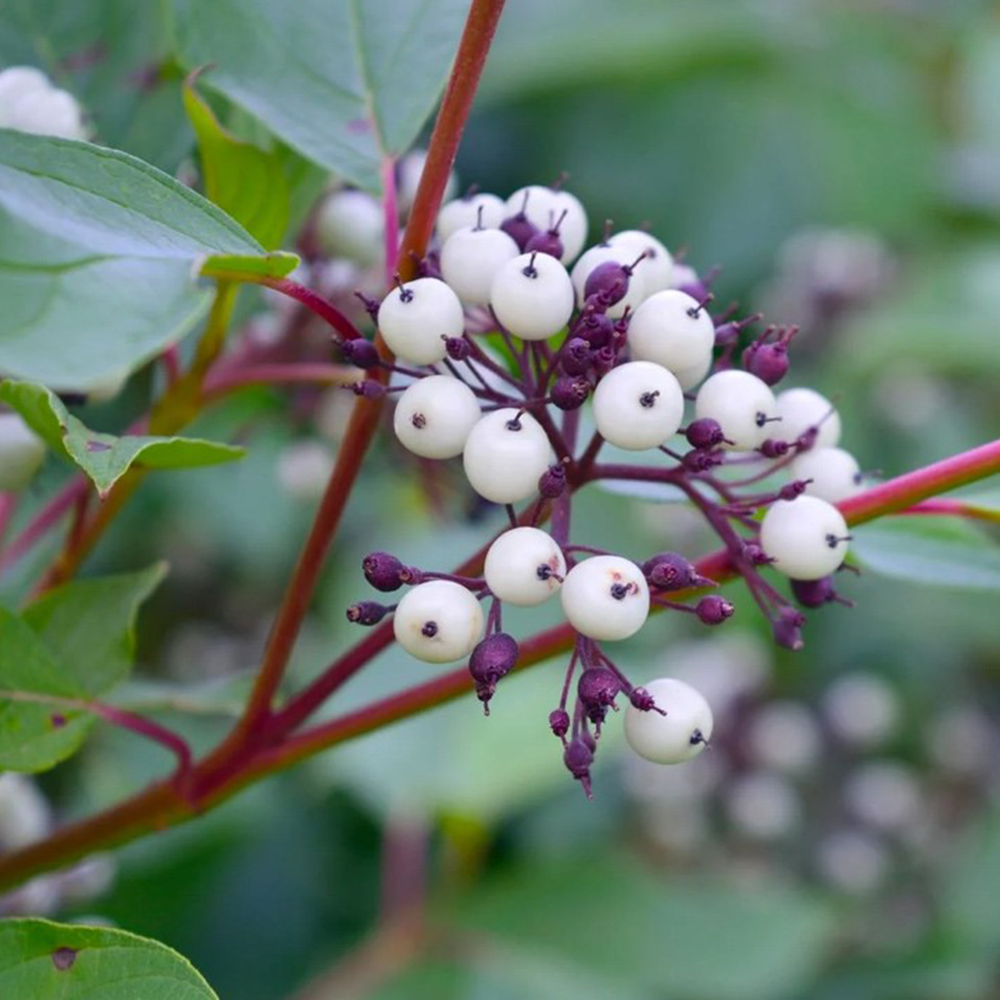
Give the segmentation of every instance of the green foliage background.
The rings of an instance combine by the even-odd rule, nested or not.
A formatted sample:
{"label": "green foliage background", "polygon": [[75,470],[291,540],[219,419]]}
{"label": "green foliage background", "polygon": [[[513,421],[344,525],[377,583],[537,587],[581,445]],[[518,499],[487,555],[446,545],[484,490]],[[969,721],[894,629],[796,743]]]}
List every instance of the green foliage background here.
{"label": "green foliage background", "polygon": [[[367,978],[309,995],[449,1000],[585,998],[984,1000],[995,995],[1000,949],[1000,827],[996,775],[955,813],[963,820],[931,856],[902,853],[887,893],[857,900],[835,891],[805,860],[831,811],[834,785],[808,798],[801,834],[775,849],[754,848],[710,815],[703,850],[679,858],[657,848],[624,784],[612,725],[590,805],[566,776],[544,718],[556,699],[561,667],[553,662],[503,686],[487,721],[470,699],[346,746],[253,790],[197,823],[125,848],[112,890],[62,916],[97,915],[186,954],[224,999],[279,1000],[361,948],[378,921],[384,844],[425,843],[431,947],[396,961],[368,957]],[[700,269],[722,263],[719,298],[764,303],[790,238],[816,226],[861,229],[881,239],[896,265],[864,305],[803,334],[794,377],[838,399],[847,444],[865,467],[890,475],[997,436],[1000,415],[1000,10],[985,0],[868,4],[834,0],[622,0],[510,0],[457,164],[462,181],[502,192],[566,172],[593,217],[629,227],[644,222]],[[435,97],[432,69],[448,58],[464,4],[317,0],[295,5],[137,0],[0,0],[0,64],[37,62],[82,99],[102,141],[172,172],[191,165],[195,138],[183,112],[183,69],[221,59],[220,73],[204,78],[212,107],[232,133],[264,150],[296,201],[316,196],[326,169],[375,188],[381,151],[400,152]],[[160,711],[202,747],[219,738],[246,685],[246,675],[311,512],[280,489],[274,469],[288,443],[310,432],[275,392],[246,392],[198,423],[194,435],[222,441],[249,426],[248,457],[233,466],[172,472],[149,481],[90,565],[94,572],[136,570],[166,557],[173,571],[142,613],[138,675],[120,701]],[[1000,569],[988,531],[948,533],[918,525],[872,528],[859,539],[859,556],[875,570],[844,586],[858,606],[824,609],[809,625],[805,652],[769,656],[769,695],[813,704],[831,677],[859,669],[885,677],[898,693],[906,719],[890,750],[933,786],[921,740],[939,706],[965,697],[997,713]],[[458,562],[489,530],[484,520],[440,522],[388,443],[376,451],[351,506],[291,678],[309,678],[352,638],[342,608],[364,592],[359,557],[376,546],[435,568]],[[101,727],[83,754],[44,779],[63,818],[90,812],[163,772],[163,754]],[[600,493],[581,499],[573,528],[582,541],[636,555],[669,546],[695,556],[709,542],[673,509]],[[351,29],[375,46],[405,45],[373,85],[388,111],[375,145],[343,149],[344,126],[357,109],[337,104],[314,74],[348,72],[329,55]],[[687,622],[660,620],[621,657],[638,680],[670,672],[674,648],[696,635]],[[426,676],[432,669],[390,650],[336,699],[337,712]],[[239,40],[257,18],[304,41],[301,59],[288,72]],[[127,421],[143,404],[142,377],[100,418]],[[740,610],[726,630],[764,636],[748,598],[733,590]],[[550,619],[541,611],[514,619],[525,631]],[[830,745],[832,774],[850,765],[841,747]],[[451,26],[428,34],[423,19],[439,15]],[[976,491],[995,510],[996,488]]]}

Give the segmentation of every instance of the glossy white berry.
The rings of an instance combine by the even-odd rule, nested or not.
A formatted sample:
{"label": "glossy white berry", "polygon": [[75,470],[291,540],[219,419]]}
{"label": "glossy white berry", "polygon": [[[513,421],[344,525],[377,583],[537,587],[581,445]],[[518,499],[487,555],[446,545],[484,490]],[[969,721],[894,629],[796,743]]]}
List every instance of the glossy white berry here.
{"label": "glossy white berry", "polygon": [[713,730],[713,717],[710,707],[700,692],[685,682],[672,678],[659,678],[643,686],[653,697],[656,707],[667,714],[662,715],[656,710],[643,711],[630,705],[626,708],[624,724],[626,740],[638,755],[654,763],[675,764],[689,760],[701,752],[710,740]]}
{"label": "glossy white berry", "polygon": [[406,651],[418,659],[432,663],[446,663],[463,658],[470,654],[482,635],[484,620],[480,603],[468,589],[452,581],[434,580],[415,586],[402,597],[394,613],[393,624],[395,638]]}
{"label": "glossy white berry", "polygon": [[710,352],[699,364],[674,372],[677,379],[683,391],[688,392],[699,386],[710,372],[714,361],[714,356]]}
{"label": "glossy white berry", "polygon": [[479,222],[483,228],[498,228],[505,217],[506,212],[503,200],[494,194],[482,192],[447,202],[441,209],[437,218],[436,227],[439,240],[443,243],[458,229],[476,226]]}
{"label": "glossy white berry", "polygon": [[593,395],[593,412],[597,430],[610,443],[626,450],[643,450],[659,447],[675,434],[683,420],[684,406],[683,392],[675,376],[665,368],[648,361],[632,361],[616,367],[600,380]]}
{"label": "glossy white berry", "polygon": [[594,556],[574,566],[566,577],[561,592],[563,610],[574,629],[581,634],[597,640],[623,640],[637,633],[648,617],[650,601],[647,583],[639,567],[628,559],[616,556]]}
{"label": "glossy white berry", "polygon": [[499,229],[481,228],[473,226],[458,229],[448,237],[441,248],[440,265],[443,278],[463,302],[472,305],[483,305],[488,304],[493,281],[502,267],[520,253],[517,243],[506,233]]}
{"label": "glossy white berry", "polygon": [[0,417],[0,493],[20,491],[29,483],[42,463],[45,455],[45,444],[25,423],[18,413],[2,413]]}
{"label": "glossy white berry", "polygon": [[[414,201],[427,160],[427,150],[418,148],[410,151],[399,162],[397,168],[397,197],[399,210],[404,213],[408,212]],[[454,171],[450,170],[442,200],[446,201],[454,197],[457,189],[458,181]]]}
{"label": "glossy white berry", "polygon": [[707,309],[701,307],[693,297],[673,288],[652,295],[639,305],[629,324],[628,342],[633,358],[655,362],[675,372],[704,364],[706,359],[711,357],[715,340],[715,328]]}
{"label": "glossy white berry", "polygon": [[560,262],[545,253],[526,253],[514,258],[502,266],[496,275],[491,288],[490,303],[501,325],[514,335],[524,340],[535,341],[547,340],[566,326],[574,309],[574,289],[568,273]]}
{"label": "glossy white berry", "polygon": [[351,260],[364,267],[369,267],[379,263],[384,256],[384,216],[380,202],[368,193],[356,190],[340,190],[329,195],[320,206],[316,219],[316,234],[323,251],[331,256]]}
{"label": "glossy white berry", "polygon": [[806,493],[832,503],[837,503],[861,491],[862,486],[860,469],[857,461],[850,453],[840,448],[828,447],[814,447],[800,453],[791,464],[791,475],[797,480],[811,480],[806,487]]}
{"label": "glossy white berry", "polygon": [[790,442],[794,441],[812,427],[817,427],[817,434],[814,447],[832,447],[838,444],[841,434],[841,423],[839,415],[831,402],[821,394],[809,388],[792,388],[777,395],[777,413],[782,419],[775,436]]}
{"label": "glossy white berry", "polygon": [[611,236],[608,242],[613,246],[621,246],[626,248],[637,257],[641,254],[645,254],[638,268],[643,274],[645,291],[648,296],[660,291],[674,287],[674,261],[666,246],[650,234],[640,230],[625,230]]}
{"label": "glossy white berry", "polygon": [[480,418],[480,406],[472,390],[463,382],[450,376],[438,375],[418,379],[405,390],[397,402],[394,414],[394,430],[399,441],[413,454],[432,459],[448,459],[461,454],[472,428]]}
{"label": "glossy white berry", "polygon": [[86,130],[80,105],[69,92],[53,87],[47,75],[32,67],[12,67],[0,74],[0,126],[30,133],[73,139],[86,138]]}
{"label": "glossy white berry", "polygon": [[738,450],[751,450],[757,448],[769,435],[769,422],[777,415],[777,406],[774,395],[764,382],[752,374],[737,369],[730,369],[711,375],[701,387],[696,397],[695,412],[697,419],[710,418],[719,423],[726,438],[733,442],[729,447]]}
{"label": "glossy white berry", "polygon": [[378,311],[378,326],[387,345],[399,358],[415,364],[426,365],[441,361],[446,355],[445,338],[460,337],[464,330],[464,314],[462,305],[455,293],[447,284],[436,278],[418,278],[390,291],[383,300]]}
{"label": "glossy white berry", "polygon": [[[612,246],[608,244],[600,244],[590,248],[583,254],[572,268],[571,277],[576,292],[577,304],[583,306],[586,283],[592,271],[602,264],[612,262],[625,266],[631,266],[639,255],[626,246]],[[628,288],[624,297],[607,309],[607,315],[612,318],[620,318],[628,307],[635,310],[645,297],[645,288],[644,277],[636,268],[628,278]]]}
{"label": "glossy white berry", "polygon": [[558,232],[563,245],[562,262],[567,264],[578,256],[585,243],[588,227],[587,215],[582,203],[570,192],[538,185],[532,185],[517,190],[507,199],[505,216],[510,217],[524,210],[526,216],[540,231],[547,231],[562,217]]}
{"label": "glossy white berry", "polygon": [[816,497],[802,495],[791,501],[777,501],[770,506],[761,523],[760,530],[760,543],[766,555],[774,560],[773,567],[792,579],[810,580],[819,579],[835,571],[842,563],[846,554],[849,537],[846,522],[838,510],[831,504]]}
{"label": "glossy white berry", "polygon": [[503,408],[484,415],[475,425],[469,435],[463,453],[463,462],[466,476],[470,484],[479,495],[495,503],[508,504],[519,502],[535,494],[540,476],[545,472],[551,462],[551,449],[544,430],[532,416],[512,408]]}
{"label": "glossy white berry", "polygon": [[[10,109],[17,100],[31,92],[51,90],[52,85],[48,77],[45,73],[33,66],[12,66],[0,72],[0,116]],[[4,124],[1,117],[0,124]]]}
{"label": "glossy white berry", "polygon": [[485,561],[484,574],[487,584],[494,595],[502,601],[515,606],[534,606],[542,603],[558,590],[566,573],[565,561],[559,546],[548,533],[534,527],[519,527],[503,532],[489,548]]}

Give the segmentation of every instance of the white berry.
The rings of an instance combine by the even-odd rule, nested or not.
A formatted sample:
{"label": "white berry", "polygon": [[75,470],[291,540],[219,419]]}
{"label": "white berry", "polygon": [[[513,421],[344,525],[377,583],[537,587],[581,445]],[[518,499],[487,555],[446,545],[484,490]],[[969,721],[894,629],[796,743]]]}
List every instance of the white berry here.
{"label": "white berry", "polygon": [[[399,210],[403,213],[408,212],[414,201],[427,160],[427,150],[418,148],[412,150],[399,161],[397,169],[397,197]],[[445,201],[454,197],[458,184],[458,180],[453,170],[449,172],[443,197]]]}
{"label": "white berry", "polygon": [[503,408],[485,415],[475,425],[469,435],[463,453],[465,474],[470,484],[479,495],[495,503],[507,504],[516,503],[533,495],[537,490],[538,481],[551,462],[551,449],[544,430],[531,415],[512,408]]}
{"label": "white berry", "polygon": [[[578,260],[571,271],[571,277],[576,293],[578,305],[582,307],[584,302],[586,282],[591,273],[600,265],[609,262],[613,262],[623,266],[633,265],[639,255],[626,246],[612,246],[608,244],[599,244],[587,250]],[[620,318],[628,308],[635,310],[645,297],[645,288],[644,277],[637,268],[628,277],[628,289],[623,297],[607,309],[607,315],[612,318]]]}
{"label": "white berry", "polygon": [[713,365],[714,357],[710,352],[699,364],[674,372],[679,384],[684,392],[689,392],[701,384],[709,373]]}
{"label": "white berry", "polygon": [[566,573],[565,561],[560,547],[548,533],[534,527],[519,527],[503,532],[490,547],[485,560],[484,575],[488,586],[494,595],[502,601],[515,606],[534,606],[542,603],[558,590]]}
{"label": "white berry", "polygon": [[52,85],[46,74],[35,67],[29,66],[12,66],[0,72],[0,125],[4,124],[2,117],[5,111],[9,110],[17,100],[31,92],[51,90]]}
{"label": "white berry", "polygon": [[472,227],[467,226],[454,231],[442,245],[440,260],[441,272],[445,280],[463,302],[472,305],[484,305],[488,303],[494,278],[503,266],[520,253],[517,243],[506,233],[499,229]]}
{"label": "white berry", "polygon": [[761,523],[760,530],[760,543],[766,555],[774,560],[774,568],[792,579],[811,580],[819,579],[835,571],[842,563],[847,552],[848,529],[844,518],[832,504],[815,497],[803,495],[791,501],[779,500],[771,505]]}
{"label": "white berry", "polygon": [[525,253],[507,262],[496,274],[491,288],[490,303],[501,325],[515,336],[528,341],[547,340],[566,326],[574,309],[574,289],[568,273],[560,262],[547,254]]}
{"label": "white berry", "polygon": [[832,447],[838,444],[841,434],[841,423],[839,415],[831,402],[821,394],[809,388],[793,388],[781,392],[777,397],[777,414],[782,418],[779,427],[781,439],[792,443],[812,427],[817,428],[817,435],[814,443],[814,447]]}
{"label": "white berry", "polygon": [[514,216],[523,210],[528,219],[541,231],[546,231],[558,223],[558,233],[563,246],[561,261],[567,263],[575,259],[583,248],[588,230],[588,219],[582,203],[570,192],[538,185],[533,185],[516,190],[506,201],[506,217]]}
{"label": "white berry", "polygon": [[456,199],[448,202],[441,208],[436,221],[437,234],[440,241],[445,242],[456,230],[467,227],[474,227],[481,221],[482,228],[498,228],[503,220],[506,212],[503,200],[496,195],[489,193],[477,193],[470,196]]}
{"label": "white berry", "polygon": [[0,493],[20,491],[29,483],[42,463],[45,455],[45,444],[25,423],[18,413],[5,413],[0,415]]}
{"label": "white berry", "polygon": [[473,392],[466,384],[451,376],[437,375],[418,379],[405,390],[397,402],[394,414],[394,430],[398,440],[411,452],[422,457],[434,459],[448,459],[461,454],[470,433],[481,414],[479,404]]}
{"label": "white berry", "polygon": [[393,626],[395,638],[406,651],[418,659],[432,663],[444,663],[460,659],[470,654],[482,635],[484,624],[483,613],[478,600],[468,589],[452,581],[434,580],[415,586],[402,597],[394,613]]}
{"label": "white berry", "polygon": [[415,364],[428,365],[441,361],[446,355],[445,338],[459,338],[464,330],[464,314],[461,302],[449,286],[437,278],[418,278],[390,291],[381,303],[378,313],[378,326],[387,345],[401,359]]}
{"label": "white berry", "polygon": [[695,408],[696,419],[710,418],[718,422],[726,438],[733,443],[727,447],[748,451],[759,447],[768,436],[768,422],[777,415],[777,406],[774,395],[764,382],[752,374],[737,369],[729,369],[712,375],[702,385],[696,397]]}
{"label": "white berry", "polygon": [[861,472],[857,461],[850,453],[840,448],[828,447],[815,447],[798,454],[791,466],[792,475],[797,480],[811,480],[806,487],[806,493],[831,503],[837,503],[861,491]]}
{"label": "white berry", "polygon": [[593,412],[597,430],[610,443],[626,450],[642,450],[659,447],[677,431],[683,419],[684,407],[683,393],[677,379],[667,369],[648,361],[632,361],[616,367],[600,380],[593,395]]}
{"label": "white berry", "polygon": [[652,295],[639,305],[629,324],[628,342],[633,358],[654,362],[676,372],[702,365],[711,358],[715,340],[715,328],[707,309],[700,307],[698,301],[681,291],[668,289]]}
{"label": "white berry", "polygon": [[710,707],[699,691],[682,681],[672,678],[659,678],[643,686],[653,697],[656,707],[667,714],[662,715],[656,710],[643,711],[630,705],[626,708],[624,723],[626,740],[638,755],[654,763],[675,764],[689,760],[701,752],[710,740],[713,730],[713,717]]}
{"label": "white berry", "polygon": [[672,288],[674,284],[674,261],[666,246],[650,234],[640,230],[625,230],[611,236],[608,242],[613,246],[624,246],[637,257],[641,254],[646,254],[637,268],[643,272],[645,292],[648,296],[662,290]]}
{"label": "white berry", "polygon": [[33,67],[12,67],[0,74],[0,126],[34,134],[55,136],[70,139],[85,139],[86,130],[80,106],[71,93],[54,87],[46,75]]}
{"label": "white berry", "polygon": [[384,257],[384,217],[382,207],[378,200],[365,192],[354,190],[342,190],[330,194],[321,205],[316,218],[316,233],[320,244],[327,255],[348,259],[366,267],[377,265]]}
{"label": "white berry", "polygon": [[576,565],[566,576],[561,592],[563,610],[574,629],[581,634],[597,640],[623,640],[637,633],[648,617],[650,601],[647,583],[639,567],[628,559],[616,556],[594,556]]}

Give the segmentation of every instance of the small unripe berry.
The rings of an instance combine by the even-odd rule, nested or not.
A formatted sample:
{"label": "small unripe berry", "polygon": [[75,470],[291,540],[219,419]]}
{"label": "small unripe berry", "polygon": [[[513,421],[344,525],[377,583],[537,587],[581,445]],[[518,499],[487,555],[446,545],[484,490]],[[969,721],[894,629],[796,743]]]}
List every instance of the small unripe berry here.
{"label": "small unripe berry", "polygon": [[539,229],[528,217],[526,213],[522,210],[503,219],[499,228],[514,241],[522,252],[526,250],[528,243],[539,234]]}
{"label": "small unripe berry", "polygon": [[539,479],[538,490],[540,496],[546,499],[555,499],[564,493],[566,486],[566,476],[564,467],[557,463],[549,466]]}
{"label": "small unripe berry", "polygon": [[672,287],[674,278],[674,260],[664,244],[648,233],[640,230],[625,230],[612,235],[607,242],[612,246],[624,248],[633,254],[633,259],[643,256],[637,268],[643,276],[645,293],[650,295]]}
{"label": "small unripe berry", "polygon": [[360,601],[350,606],[346,612],[346,616],[350,622],[365,626],[373,626],[379,623],[389,612],[391,608],[374,601]]}
{"label": "small unripe berry", "polygon": [[572,194],[564,190],[537,185],[532,185],[515,191],[506,201],[508,215],[523,211],[538,233],[547,231],[558,223],[560,239],[563,245],[561,259],[564,264],[575,259],[579,254],[585,242],[588,226],[587,215],[581,202]]}
{"label": "small unripe berry", "polygon": [[779,646],[794,651],[802,649],[804,645],[801,630],[806,621],[805,615],[791,607],[782,607],[777,616],[772,622],[772,633],[774,641]]}
{"label": "small unripe berry", "polygon": [[589,342],[581,337],[571,337],[564,344],[560,352],[560,367],[565,374],[571,376],[577,376],[586,374],[592,366],[592,352]]}
{"label": "small unripe berry", "polygon": [[368,583],[376,589],[383,592],[395,591],[404,585],[414,581],[414,572],[411,568],[407,567],[396,557],[388,553],[378,551],[366,555],[362,562],[363,573]]}
{"label": "small unripe berry", "polygon": [[838,595],[831,575],[814,580],[791,580],[791,587],[793,595],[800,605],[809,608],[816,608],[838,600]]}
{"label": "small unripe berry", "polygon": [[572,331],[573,336],[583,339],[594,349],[599,349],[608,344],[612,337],[614,330],[614,324],[610,317],[602,312],[584,310],[579,319],[573,326]]}
{"label": "small unripe berry", "polygon": [[517,641],[510,634],[499,632],[488,636],[477,644],[470,657],[469,670],[474,681],[477,695],[488,713],[488,704],[495,692],[498,681],[512,669],[517,661],[519,650]]}
{"label": "small unripe berry", "polygon": [[774,386],[784,378],[789,368],[789,361],[787,343],[779,341],[774,343],[762,343],[756,342],[746,349],[743,355],[744,368],[770,386]]}
{"label": "small unripe berry", "polygon": [[472,352],[472,345],[465,339],[461,337],[450,337],[445,339],[445,344],[447,356],[452,360],[459,361],[463,361],[469,358]]}
{"label": "small unripe berry", "polygon": [[465,587],[451,581],[433,580],[418,585],[406,593],[397,606],[393,621],[395,638],[405,650],[418,659],[433,663],[450,662],[470,655],[483,631],[484,621],[482,610],[476,597]]}
{"label": "small unripe berry", "polygon": [[593,297],[600,297],[607,315],[612,318],[621,317],[628,308],[635,309],[644,297],[644,285],[642,275],[631,267],[637,258],[627,248],[598,245],[587,250],[572,268],[571,277],[576,292],[578,305],[582,306]]}
{"label": "small unripe berry", "polygon": [[646,688],[655,701],[655,706],[665,714],[650,710],[642,710],[631,705],[626,709],[624,724],[626,739],[633,750],[640,756],[655,763],[676,764],[690,759],[702,751],[711,737],[713,729],[713,719],[711,710],[703,696],[688,684],[672,678],[659,678],[649,683]]}
{"label": "small unripe berry", "polygon": [[578,409],[589,397],[591,387],[589,381],[583,376],[567,376],[559,376],[553,385],[550,395],[553,404],[561,410],[568,411]]}
{"label": "small unripe berry", "polygon": [[735,610],[732,603],[718,595],[711,594],[701,598],[695,607],[696,615],[703,624],[712,626],[720,624],[732,616]]}
{"label": "small unripe berry", "polygon": [[672,552],[663,552],[655,555],[645,562],[642,567],[643,572],[652,587],[661,591],[674,591],[694,587],[711,586],[711,581],[700,575],[690,561],[678,553]]}
{"label": "small unripe berry", "polygon": [[583,671],[578,681],[577,692],[590,721],[599,724],[605,719],[608,710],[621,690],[621,683],[612,671],[604,667],[592,667]]}
{"label": "small unripe berry", "polygon": [[568,712],[563,709],[556,709],[551,712],[549,716],[549,725],[551,730],[556,737],[562,739],[566,735],[569,730],[571,721]]}
{"label": "small unripe berry", "polygon": [[590,784],[590,767],[593,762],[593,752],[579,737],[569,742],[564,751],[564,764],[574,778],[580,781],[588,797],[591,795]]}
{"label": "small unripe berry", "polygon": [[361,336],[345,341],[340,345],[341,352],[348,363],[360,369],[366,370],[376,367],[380,362],[379,354],[374,344]]}
{"label": "small unripe berry", "polygon": [[709,418],[703,418],[691,422],[684,433],[692,447],[700,449],[713,449],[722,445],[725,439],[720,424],[716,420]]}

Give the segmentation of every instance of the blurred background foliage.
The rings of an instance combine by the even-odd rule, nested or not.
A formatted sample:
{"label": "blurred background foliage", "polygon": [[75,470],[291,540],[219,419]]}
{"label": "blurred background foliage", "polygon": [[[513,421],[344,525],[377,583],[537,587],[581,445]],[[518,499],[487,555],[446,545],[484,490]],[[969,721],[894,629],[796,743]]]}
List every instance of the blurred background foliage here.
{"label": "blurred background foliage", "polygon": [[[855,609],[832,606],[811,617],[803,653],[774,652],[748,598],[733,587],[738,615],[711,636],[662,615],[620,657],[634,678],[681,674],[705,689],[717,713],[717,743],[688,768],[655,773],[616,751],[618,732],[609,726],[591,804],[566,774],[544,718],[557,699],[562,668],[552,662],[504,684],[486,721],[472,697],[331,752],[257,788],[193,825],[153,837],[6,901],[9,909],[102,919],[167,942],[192,959],[224,998],[519,1000],[585,998],[986,1000],[1000,990],[1000,616],[1000,567],[983,534],[895,527],[862,533],[861,558],[881,570],[845,583]],[[461,181],[503,193],[562,173],[590,210],[596,238],[603,217],[623,228],[645,223],[700,271],[720,264],[716,295],[802,326],[792,377],[838,400],[848,446],[866,468],[890,475],[997,436],[1000,415],[1000,7],[985,0],[510,0],[457,165]],[[136,568],[164,555],[173,573],[143,614],[140,672],[118,701],[162,713],[204,747],[221,736],[240,699],[344,421],[348,395],[246,391],[203,419],[197,431],[250,446],[242,464],[150,479],[92,562],[92,570]],[[100,140],[195,182],[194,135],[184,114],[168,6],[148,0],[0,0],[0,64],[39,63],[84,102]],[[314,674],[353,638],[342,609],[365,592],[359,558],[376,546],[435,569],[459,562],[499,521],[461,496],[456,480],[431,481],[386,439],[369,459],[299,650],[290,684]],[[38,829],[113,801],[164,770],[161,754],[105,729],[82,756],[33,785],[0,778],[0,841],[20,820]],[[711,542],[686,509],[591,492],[575,506],[576,539],[635,557],[667,547],[699,555]],[[337,713],[434,671],[390,650],[331,705]],[[300,217],[326,178],[286,150]],[[141,410],[150,388],[142,375],[97,420],[120,421]],[[239,134],[271,144],[265,130],[216,94],[212,106]],[[281,306],[247,294],[243,314],[264,338]],[[550,621],[551,609],[511,617],[519,635]],[[996,508],[1000,493],[987,484],[971,492]]]}

